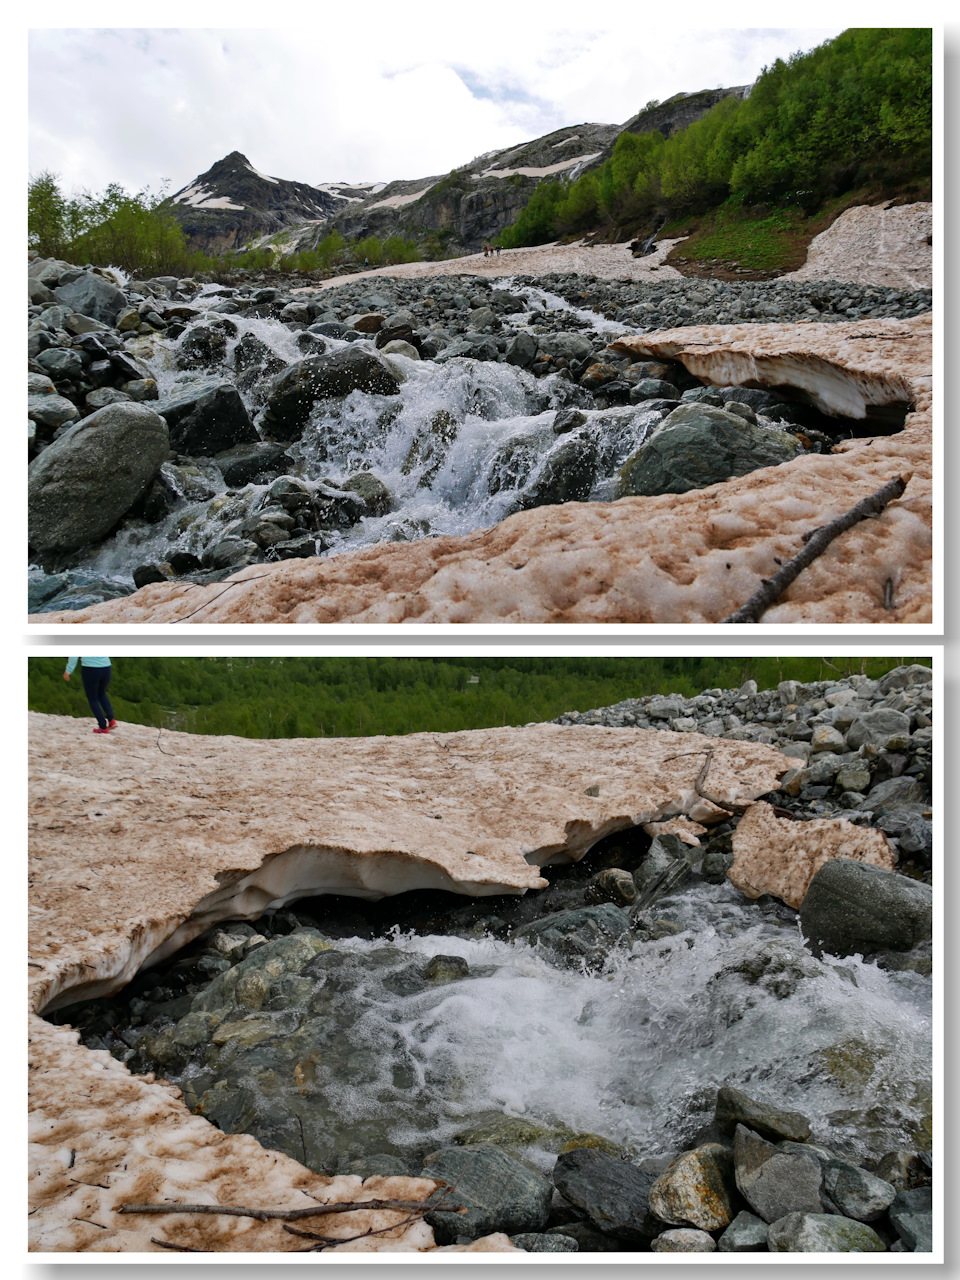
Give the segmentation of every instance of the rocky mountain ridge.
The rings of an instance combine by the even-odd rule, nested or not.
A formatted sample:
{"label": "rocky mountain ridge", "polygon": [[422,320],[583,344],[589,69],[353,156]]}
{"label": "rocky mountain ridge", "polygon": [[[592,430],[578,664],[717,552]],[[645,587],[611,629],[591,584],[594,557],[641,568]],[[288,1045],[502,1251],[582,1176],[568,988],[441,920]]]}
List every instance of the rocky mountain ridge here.
{"label": "rocky mountain ridge", "polygon": [[276,242],[277,233],[284,233],[284,249],[311,249],[334,228],[349,239],[397,234],[430,243],[434,252],[475,253],[514,220],[540,182],[561,175],[569,180],[606,161],[620,132],[646,133],[658,130],[666,136],[702,117],[722,96],[744,96],[746,87],[678,93],[664,104],[651,104],[624,124],[582,123],[557,130],[529,142],[484,153],[446,175],[353,184],[325,181],[312,185],[260,173],[243,153],[233,151],[171,197],[170,207],[194,247],[213,254],[236,250],[255,243]]}

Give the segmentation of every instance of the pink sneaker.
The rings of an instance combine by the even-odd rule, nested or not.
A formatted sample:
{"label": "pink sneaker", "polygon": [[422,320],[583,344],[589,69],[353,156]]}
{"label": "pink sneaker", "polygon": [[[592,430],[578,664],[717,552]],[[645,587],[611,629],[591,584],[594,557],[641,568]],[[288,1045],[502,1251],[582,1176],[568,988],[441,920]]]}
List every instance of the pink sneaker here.
{"label": "pink sneaker", "polygon": [[98,734],[108,734],[109,731],[110,730],[98,727],[93,730],[93,733]]}
{"label": "pink sneaker", "polygon": [[107,727],[107,731],[114,730],[117,726],[117,722],[115,719],[111,719]]}

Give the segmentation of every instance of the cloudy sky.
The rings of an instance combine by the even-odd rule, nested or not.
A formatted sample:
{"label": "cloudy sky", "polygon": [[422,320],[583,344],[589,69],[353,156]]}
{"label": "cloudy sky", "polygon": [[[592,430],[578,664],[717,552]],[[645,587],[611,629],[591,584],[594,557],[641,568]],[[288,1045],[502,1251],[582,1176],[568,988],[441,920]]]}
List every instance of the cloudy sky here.
{"label": "cloudy sky", "polygon": [[[132,190],[169,181],[175,191],[230,151],[240,149],[261,172],[309,183],[413,178],[444,173],[482,153],[584,121],[623,122],[653,99],[664,100],[677,92],[749,83],[775,58],[808,49],[837,34],[843,26],[776,29],[752,26],[718,29],[655,20],[653,6],[592,6],[560,0],[548,6],[498,0],[468,9],[413,0],[400,4],[366,0],[362,4],[324,3],[298,11],[312,15],[286,27],[48,27],[28,32],[29,170],[58,172],[66,189],[100,189],[113,180]],[[90,10],[57,6],[58,13],[130,16],[132,6],[97,5]],[[163,15],[203,17],[203,5],[172,6]],[[813,16],[822,20],[832,9],[822,5]],[[737,11],[717,7],[721,19]]]}

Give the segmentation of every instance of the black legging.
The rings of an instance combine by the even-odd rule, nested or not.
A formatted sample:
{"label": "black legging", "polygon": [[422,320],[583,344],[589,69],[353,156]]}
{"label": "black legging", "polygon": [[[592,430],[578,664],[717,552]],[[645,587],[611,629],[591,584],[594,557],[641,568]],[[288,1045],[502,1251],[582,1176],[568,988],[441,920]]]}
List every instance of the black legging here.
{"label": "black legging", "polygon": [[81,666],[81,672],[84,689],[91,709],[96,718],[101,729],[105,729],[109,721],[114,720],[114,713],[106,692],[112,673],[112,666],[102,667],[91,667]]}

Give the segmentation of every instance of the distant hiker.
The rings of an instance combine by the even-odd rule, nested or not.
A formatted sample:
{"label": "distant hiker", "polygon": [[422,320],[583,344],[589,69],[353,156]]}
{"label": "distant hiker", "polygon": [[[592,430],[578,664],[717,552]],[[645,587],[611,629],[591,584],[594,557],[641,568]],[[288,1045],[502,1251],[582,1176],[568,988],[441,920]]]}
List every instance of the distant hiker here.
{"label": "distant hiker", "polygon": [[364,269],[367,269],[369,266],[369,259],[365,257],[364,262]]}
{"label": "distant hiker", "polygon": [[81,666],[81,672],[84,689],[90,707],[98,722],[98,727],[93,730],[94,733],[105,734],[118,726],[106,691],[111,679],[112,671],[111,659],[107,657],[70,657],[64,673],[64,678],[68,683],[79,659]]}
{"label": "distant hiker", "polygon": [[501,250],[501,246],[498,244],[496,247],[496,256],[499,258]]}

